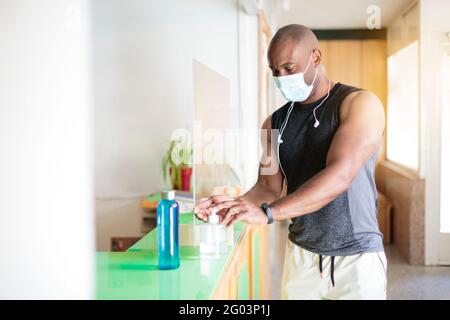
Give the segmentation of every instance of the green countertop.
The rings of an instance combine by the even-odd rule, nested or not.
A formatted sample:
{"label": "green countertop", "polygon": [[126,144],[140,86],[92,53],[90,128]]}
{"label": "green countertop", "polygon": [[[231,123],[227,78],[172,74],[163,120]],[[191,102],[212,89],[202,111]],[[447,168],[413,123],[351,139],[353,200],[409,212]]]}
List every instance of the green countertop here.
{"label": "green countertop", "polygon": [[[213,293],[232,253],[235,245],[244,232],[243,223],[236,223],[234,227],[234,245],[228,247],[228,253],[219,259],[200,259],[199,248],[195,246],[180,246],[180,268],[176,270],[157,270],[157,229],[153,230],[125,252],[98,252],[96,256],[97,262],[96,299],[209,299]],[[180,215],[180,224],[193,224],[195,218],[191,212]]]}

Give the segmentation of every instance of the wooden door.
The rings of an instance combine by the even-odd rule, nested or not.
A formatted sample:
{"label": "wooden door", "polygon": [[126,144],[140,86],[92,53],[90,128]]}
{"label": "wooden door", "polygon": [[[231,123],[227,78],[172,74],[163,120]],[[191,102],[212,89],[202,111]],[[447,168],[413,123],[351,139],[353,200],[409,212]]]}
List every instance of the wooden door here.
{"label": "wooden door", "polygon": [[[386,40],[371,39],[369,40],[321,40],[319,44],[322,55],[322,64],[326,74],[331,80],[366,89],[376,94],[382,102],[386,113],[387,95],[387,55]],[[380,149],[379,160],[385,160],[385,139]]]}

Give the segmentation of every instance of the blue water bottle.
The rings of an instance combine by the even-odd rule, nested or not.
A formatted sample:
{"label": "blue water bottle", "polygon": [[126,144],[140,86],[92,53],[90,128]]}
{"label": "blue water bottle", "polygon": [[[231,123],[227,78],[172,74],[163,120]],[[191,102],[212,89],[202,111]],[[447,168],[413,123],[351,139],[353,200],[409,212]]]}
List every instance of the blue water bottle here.
{"label": "blue water bottle", "polygon": [[176,269],[180,266],[179,247],[179,206],[175,199],[175,191],[171,190],[162,192],[162,199],[159,203],[157,209],[157,221],[158,243],[158,263],[159,269],[166,269],[164,270]]}

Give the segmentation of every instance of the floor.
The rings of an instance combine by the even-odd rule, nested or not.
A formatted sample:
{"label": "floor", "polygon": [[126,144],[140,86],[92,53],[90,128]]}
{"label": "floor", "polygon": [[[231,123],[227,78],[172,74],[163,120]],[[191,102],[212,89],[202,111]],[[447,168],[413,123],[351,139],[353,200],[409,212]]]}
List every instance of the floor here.
{"label": "floor", "polygon": [[[389,300],[436,300],[441,299],[450,300],[450,266],[433,267],[425,266],[416,266],[410,265],[403,259],[394,245],[389,245],[385,247],[388,263],[388,291],[387,296]],[[271,265],[272,283],[272,299],[280,299],[280,288],[284,257],[284,252],[287,235],[287,223],[275,223],[271,230],[271,250],[273,257]]]}
{"label": "floor", "polygon": [[450,266],[439,266],[435,267],[427,266],[420,266],[410,265],[403,259],[394,245],[390,245],[385,247],[388,263],[388,299],[393,300],[442,300],[440,299],[450,300]]}

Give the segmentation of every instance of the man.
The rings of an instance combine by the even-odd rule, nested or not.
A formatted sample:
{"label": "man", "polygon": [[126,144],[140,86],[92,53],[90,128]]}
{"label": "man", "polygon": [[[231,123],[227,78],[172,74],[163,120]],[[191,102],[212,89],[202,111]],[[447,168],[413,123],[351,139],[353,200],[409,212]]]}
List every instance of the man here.
{"label": "man", "polygon": [[[376,217],[377,209],[377,194],[374,178],[374,170],[378,148],[381,143],[385,124],[383,107],[378,98],[370,92],[328,80],[320,67],[321,55],[317,39],[311,30],[302,25],[288,25],[277,31],[270,44],[268,58],[275,82],[288,103],[273,113],[263,124],[262,129],[277,129],[280,133],[277,140],[280,171],[275,174],[265,176],[262,164],[257,182],[244,196],[234,199],[221,196],[212,197],[197,206],[194,210],[199,218],[205,220],[212,209],[219,210],[225,224],[230,225],[237,221],[244,221],[253,224],[264,224],[287,219],[293,220],[289,229],[282,283],[282,299],[386,299],[386,259]],[[281,196],[284,180],[287,186],[287,196]],[[277,161],[273,151],[268,157],[270,161]],[[266,148],[270,148],[272,141],[269,134]]]}

